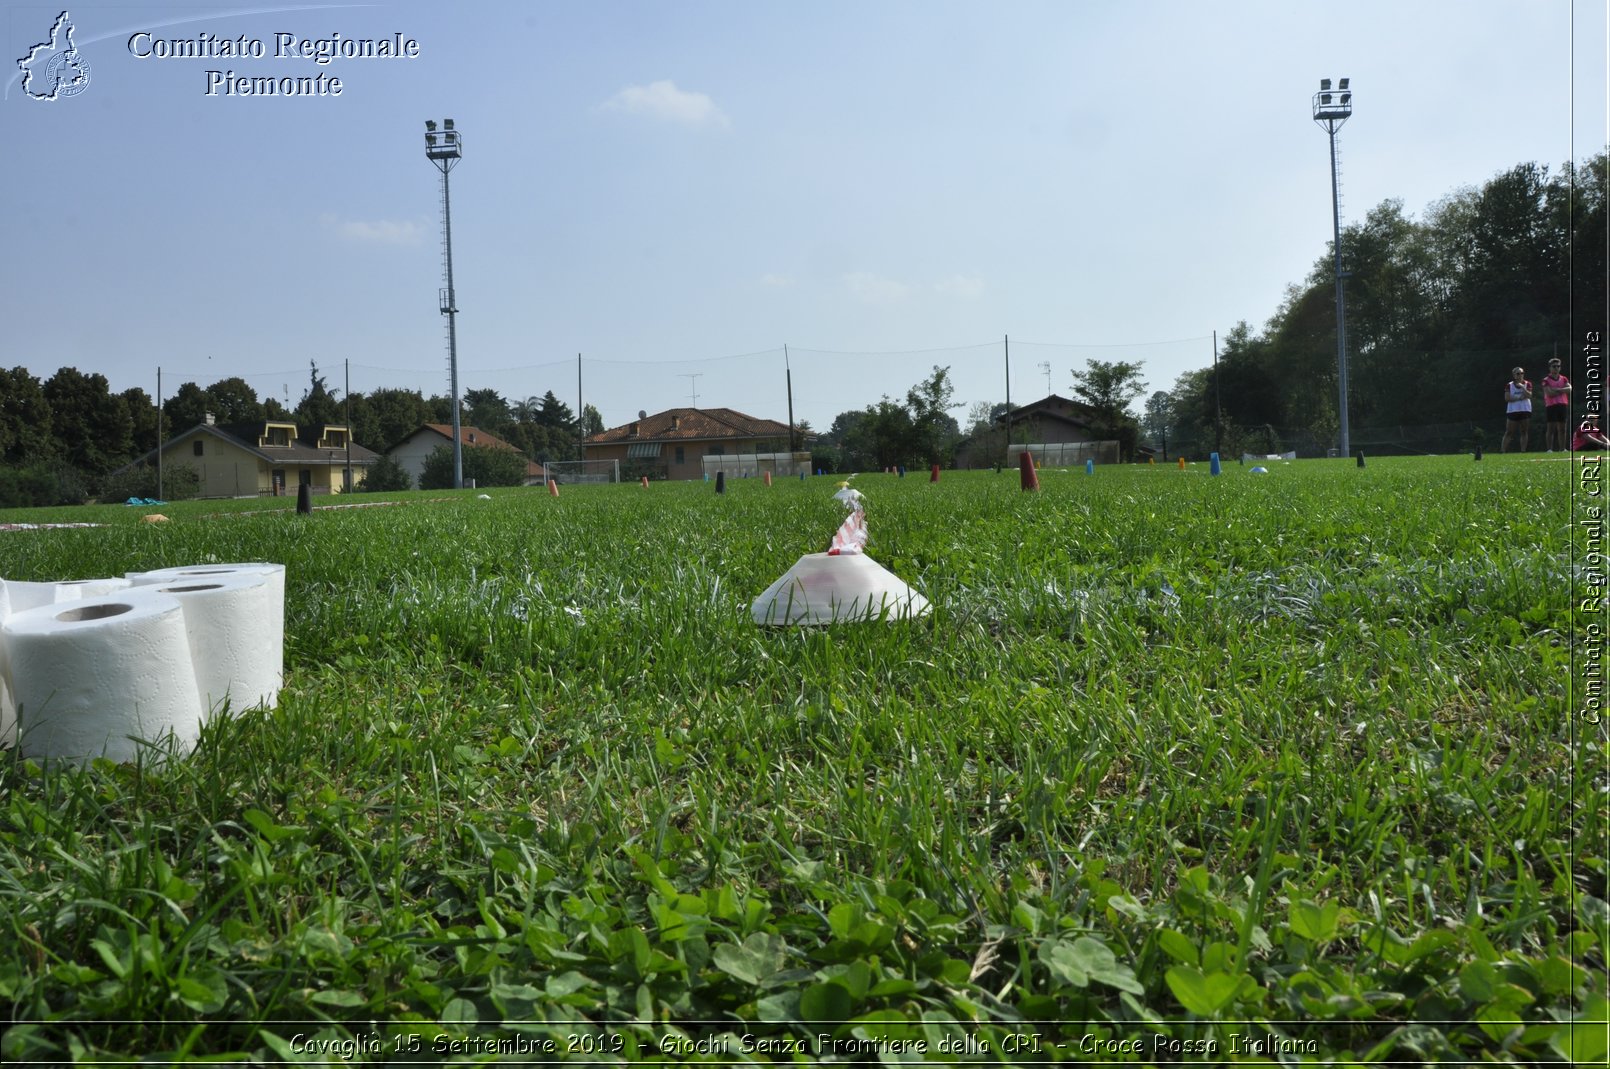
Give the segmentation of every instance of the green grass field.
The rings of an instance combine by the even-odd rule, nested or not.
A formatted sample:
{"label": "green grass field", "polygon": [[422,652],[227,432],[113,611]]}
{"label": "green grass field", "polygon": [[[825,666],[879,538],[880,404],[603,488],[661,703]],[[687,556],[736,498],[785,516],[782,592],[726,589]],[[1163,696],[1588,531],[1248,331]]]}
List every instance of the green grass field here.
{"label": "green grass field", "polygon": [[0,760],[0,1008],[12,1019],[0,1056],[56,1063],[114,1057],[331,1061],[814,1062],[877,1056],[913,1061],[1602,1060],[1606,1011],[1606,745],[1602,727],[1573,722],[1567,696],[1587,638],[1575,631],[1567,464],[1448,457],[1275,464],[1267,476],[1156,466],[1042,472],[1042,493],[1020,493],[1015,472],[863,477],[873,557],[934,601],[932,617],[907,623],[764,631],[750,621],[749,602],[843,519],[833,480],[638,485],[398,496],[399,506],[293,514],[290,501],[169,504],[162,526],[121,505],[0,516],[0,521],[103,521],[105,528],[0,533],[0,576],[23,581],[86,578],[195,563],[270,560],[287,564],[286,683],[279,710],[209,723],[195,755],[157,770],[102,763],[82,770]]}

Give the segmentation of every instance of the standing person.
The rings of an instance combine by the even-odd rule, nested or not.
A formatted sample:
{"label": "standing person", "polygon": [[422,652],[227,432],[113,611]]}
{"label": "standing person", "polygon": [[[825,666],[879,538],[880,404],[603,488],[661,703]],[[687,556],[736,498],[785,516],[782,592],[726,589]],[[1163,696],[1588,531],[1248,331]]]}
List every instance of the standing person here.
{"label": "standing person", "polygon": [[1507,424],[1500,452],[1509,453],[1512,440],[1519,438],[1518,451],[1525,452],[1528,448],[1533,389],[1531,382],[1525,378],[1525,370],[1518,366],[1512,369],[1512,379],[1505,384],[1504,396],[1506,404]]}
{"label": "standing person", "polygon": [[1572,451],[1593,451],[1610,447],[1610,440],[1600,428],[1597,414],[1589,414],[1584,419],[1580,427],[1575,433],[1572,445]]}
{"label": "standing person", "polygon": [[1568,420],[1572,387],[1568,378],[1561,373],[1561,362],[1558,357],[1549,361],[1549,373],[1541,380],[1545,414],[1545,433],[1546,451],[1567,451]]}

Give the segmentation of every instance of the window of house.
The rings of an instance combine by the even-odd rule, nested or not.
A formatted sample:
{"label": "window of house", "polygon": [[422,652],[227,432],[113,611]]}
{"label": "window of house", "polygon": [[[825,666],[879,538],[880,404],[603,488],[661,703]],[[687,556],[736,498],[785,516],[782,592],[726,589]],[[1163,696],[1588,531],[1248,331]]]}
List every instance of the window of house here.
{"label": "window of house", "polygon": [[675,463],[682,466],[685,462],[685,452],[684,447],[678,445],[675,449]]}
{"label": "window of house", "polygon": [[193,455],[197,457],[203,456],[204,452],[204,444],[202,440],[197,439],[193,441]]}
{"label": "window of house", "polygon": [[712,445],[707,450],[706,455],[717,456],[725,455],[725,449],[723,445]]}

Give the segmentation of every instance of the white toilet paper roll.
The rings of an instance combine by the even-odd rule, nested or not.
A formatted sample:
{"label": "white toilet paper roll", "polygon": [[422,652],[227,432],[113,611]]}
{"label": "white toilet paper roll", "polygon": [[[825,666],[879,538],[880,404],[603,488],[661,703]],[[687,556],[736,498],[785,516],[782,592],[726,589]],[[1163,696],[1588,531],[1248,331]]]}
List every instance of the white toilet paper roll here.
{"label": "white toilet paper roll", "polygon": [[283,617],[276,614],[276,600],[269,575],[244,572],[175,580],[166,584],[138,588],[176,597],[181,604],[202,707],[207,716],[217,712],[226,700],[231,714],[260,705],[273,707],[277,702],[282,667],[274,652],[283,648]]}
{"label": "white toilet paper roll", "polygon": [[63,581],[56,583],[57,593],[56,599],[57,603],[103,596],[127,589],[133,585],[132,581],[126,578],[103,578],[94,579]]}
{"label": "white toilet paper roll", "polygon": [[172,736],[181,752],[189,752],[198,737],[203,714],[186,632],[183,607],[176,598],[151,591],[128,591],[115,595],[35,608],[8,617],[0,626],[7,647],[22,756],[87,761],[101,755],[119,761],[132,760],[141,750],[140,740],[157,741]]}
{"label": "white toilet paper roll", "polygon": [[[66,595],[60,584],[48,582],[31,582],[0,579],[0,623],[13,614],[42,606],[52,605],[65,600],[78,600],[78,590]],[[15,704],[10,692],[10,680],[4,638],[0,635],[0,745],[14,745],[16,736]]]}
{"label": "white toilet paper roll", "polygon": [[[125,577],[53,582],[24,582],[0,580],[0,623],[14,613],[45,605],[60,604],[108,594],[129,588],[133,583]],[[15,703],[11,693],[12,687],[4,640],[0,635],[0,745],[14,745],[16,740]]]}
{"label": "white toilet paper roll", "polygon": [[276,693],[284,678],[284,609],[286,569],[284,564],[264,562],[237,562],[173,567],[145,572],[130,572],[125,575],[137,586],[167,584],[177,581],[206,580],[233,574],[252,574],[266,576],[272,602],[266,612],[275,622],[268,656],[276,667],[275,688]]}
{"label": "white toilet paper roll", "polygon": [[15,613],[64,600],[59,584],[48,582],[30,582],[10,580],[0,580],[0,619]]}

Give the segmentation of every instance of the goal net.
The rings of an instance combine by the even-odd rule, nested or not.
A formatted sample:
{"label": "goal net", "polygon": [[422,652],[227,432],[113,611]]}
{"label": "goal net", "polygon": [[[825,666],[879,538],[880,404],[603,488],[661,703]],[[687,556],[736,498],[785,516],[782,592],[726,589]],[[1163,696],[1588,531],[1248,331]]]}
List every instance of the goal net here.
{"label": "goal net", "polygon": [[615,459],[602,460],[550,461],[543,463],[543,486],[550,480],[560,484],[601,483],[618,483],[620,479],[619,461]]}

